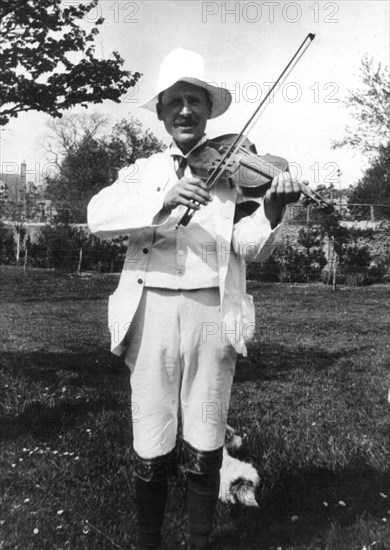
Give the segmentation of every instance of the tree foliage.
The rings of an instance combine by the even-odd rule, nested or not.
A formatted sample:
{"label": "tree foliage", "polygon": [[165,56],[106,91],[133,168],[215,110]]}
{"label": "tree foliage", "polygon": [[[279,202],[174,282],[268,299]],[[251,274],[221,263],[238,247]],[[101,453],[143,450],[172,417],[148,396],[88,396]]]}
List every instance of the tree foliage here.
{"label": "tree foliage", "polygon": [[361,66],[361,77],[364,88],[354,91],[350,91],[344,103],[351,112],[352,116],[356,122],[355,127],[345,126],[346,135],[342,140],[333,143],[333,148],[339,148],[345,146],[349,146],[353,148],[357,148],[363,152],[375,156],[379,151],[381,146],[385,145],[389,138],[390,130],[390,78],[388,68],[382,68],[380,62],[377,68],[374,67],[373,59],[366,56],[362,59]]}
{"label": "tree foliage", "polygon": [[350,234],[347,228],[341,224],[342,218],[339,212],[335,211],[330,214],[321,214],[320,221],[320,228],[319,230],[321,235],[331,241],[335,252],[339,258],[343,258],[347,247],[351,238]]}
{"label": "tree foliage", "polygon": [[48,197],[52,199],[56,210],[69,213],[71,222],[82,223],[86,222],[86,215],[87,205],[92,196],[115,180],[119,169],[135,162],[138,158],[147,157],[156,152],[162,151],[165,146],[148,130],[143,130],[140,122],[132,118],[128,121],[124,120],[114,126],[108,136],[98,138],[87,132],[83,135],[66,150],[62,162],[58,164],[58,173],[54,176],[48,178],[46,192]]}
{"label": "tree foliage", "polygon": [[110,147],[118,151],[122,151],[122,158],[121,167],[132,164],[139,158],[147,158],[156,152],[160,152],[165,149],[165,145],[148,129],[144,130],[140,121],[132,117],[128,119],[123,119],[113,127],[112,136],[110,140]]}
{"label": "tree foliage", "polygon": [[362,177],[357,184],[351,191],[349,199],[350,204],[354,204],[358,203],[365,204],[376,204],[381,206],[376,207],[376,213],[386,218],[390,219],[390,142],[385,146],[380,146],[378,155],[369,168],[364,173]]}
{"label": "tree foliage", "polygon": [[[0,125],[8,124],[10,117],[17,117],[19,112],[34,110],[45,112],[55,117],[61,117],[61,111],[80,104],[85,107],[90,103],[100,103],[107,98],[118,103],[120,97],[137,82],[140,74],[122,70],[123,60],[115,50],[109,59],[101,59],[96,57],[93,43],[104,18],[98,18],[90,32],[85,31],[79,24],[97,5],[99,0],[87,0],[78,4],[73,3],[63,6],[60,0],[3,0],[0,14],[1,18],[2,49],[0,53],[0,59],[2,68],[0,88],[3,106],[0,112]],[[80,58],[77,62],[72,61],[76,52]]]}
{"label": "tree foliage", "polygon": [[86,222],[86,207],[91,197],[103,187],[110,183],[110,170],[117,163],[103,141],[86,136],[66,153],[64,160],[59,165],[59,172],[47,180],[46,194],[53,202],[54,206],[59,212],[63,211],[71,223],[82,223]]}

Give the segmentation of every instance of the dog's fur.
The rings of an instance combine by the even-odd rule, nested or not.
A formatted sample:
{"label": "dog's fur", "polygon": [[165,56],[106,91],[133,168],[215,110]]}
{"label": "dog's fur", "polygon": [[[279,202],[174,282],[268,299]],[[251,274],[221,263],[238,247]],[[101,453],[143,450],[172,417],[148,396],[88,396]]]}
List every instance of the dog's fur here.
{"label": "dog's fur", "polygon": [[260,480],[258,473],[252,464],[241,461],[229,455],[228,449],[237,449],[241,447],[242,443],[242,438],[236,434],[234,429],[228,426],[226,430],[225,441],[225,445],[223,451],[223,460],[220,472],[221,478],[219,499],[223,502],[236,504],[235,503],[240,502],[244,505],[258,507],[255,497],[255,491],[259,484]]}

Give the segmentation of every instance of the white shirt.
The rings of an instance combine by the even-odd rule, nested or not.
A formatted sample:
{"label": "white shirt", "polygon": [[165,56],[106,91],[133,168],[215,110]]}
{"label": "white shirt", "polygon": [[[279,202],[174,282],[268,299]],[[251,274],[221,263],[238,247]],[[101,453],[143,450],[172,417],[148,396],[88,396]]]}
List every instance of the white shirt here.
{"label": "white shirt", "polygon": [[[166,223],[156,227],[152,246],[148,269],[145,279],[145,286],[152,287],[175,289],[193,289],[214,287],[218,286],[218,263],[216,255],[216,234],[211,202],[196,212],[187,226],[180,226],[176,231],[175,226],[183,214],[183,207],[178,207],[173,210]],[[173,142],[170,149],[171,161],[171,171],[175,173],[179,164],[177,157],[188,158],[192,151],[208,140],[206,135],[185,156]],[[192,174],[187,164],[183,175],[191,178]],[[172,178],[172,185],[177,184],[177,176]]]}

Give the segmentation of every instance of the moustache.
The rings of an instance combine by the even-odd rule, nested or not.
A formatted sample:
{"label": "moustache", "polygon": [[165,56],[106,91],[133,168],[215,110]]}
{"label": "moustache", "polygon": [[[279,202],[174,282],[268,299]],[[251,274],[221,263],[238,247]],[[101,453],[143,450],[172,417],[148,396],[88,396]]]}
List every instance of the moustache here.
{"label": "moustache", "polygon": [[193,125],[198,123],[197,119],[193,117],[188,117],[190,118],[179,118],[175,120],[175,124],[179,126],[184,124]]}

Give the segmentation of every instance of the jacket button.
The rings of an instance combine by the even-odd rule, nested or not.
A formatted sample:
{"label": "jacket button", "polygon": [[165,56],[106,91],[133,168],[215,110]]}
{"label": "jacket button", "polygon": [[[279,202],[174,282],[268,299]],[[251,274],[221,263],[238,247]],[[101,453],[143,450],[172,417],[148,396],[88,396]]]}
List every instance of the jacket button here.
{"label": "jacket button", "polygon": [[158,192],[161,191],[161,187],[157,187],[156,191]]}
{"label": "jacket button", "polygon": [[143,282],[143,281],[141,278],[136,281],[140,284],[144,283]]}
{"label": "jacket button", "polygon": [[148,248],[143,248],[143,253],[146,254],[149,252]]}

